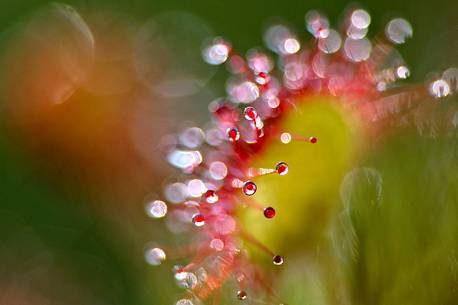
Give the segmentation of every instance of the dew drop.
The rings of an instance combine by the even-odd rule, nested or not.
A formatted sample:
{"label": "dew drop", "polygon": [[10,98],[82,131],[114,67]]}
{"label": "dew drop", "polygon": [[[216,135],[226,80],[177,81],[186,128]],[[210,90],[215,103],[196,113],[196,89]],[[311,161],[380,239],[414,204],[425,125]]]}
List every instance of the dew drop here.
{"label": "dew drop", "polygon": [[254,107],[246,107],[244,111],[244,113],[245,119],[250,120],[256,120],[257,116],[257,113]]}
{"label": "dew drop", "polygon": [[[318,53],[313,58],[311,63],[311,67],[314,73],[320,78],[324,78],[329,76],[329,82],[333,82],[334,79],[339,78],[337,75],[331,76],[329,72],[333,72],[333,68],[331,68],[329,57],[326,56],[322,54]],[[335,85],[328,85],[329,89]],[[332,92],[332,89],[329,90]]]}
{"label": "dew drop", "polygon": [[225,62],[228,58],[231,48],[230,43],[221,38],[214,38],[208,46],[203,49],[202,54],[204,59],[208,64],[215,65],[219,65]]}
{"label": "dew drop", "polygon": [[188,191],[189,195],[192,197],[199,197],[203,195],[203,193],[205,193],[207,189],[203,181],[199,179],[192,179],[187,183]]}
{"label": "dew drop", "polygon": [[234,142],[239,140],[240,138],[240,133],[237,128],[233,127],[227,129],[226,133],[230,141]]}
{"label": "dew drop", "polygon": [[182,272],[177,272],[175,275],[175,279],[178,286],[185,289],[192,289],[196,287],[198,282],[197,276],[194,273],[181,271]]}
{"label": "dew drop", "polygon": [[273,67],[273,65],[272,61],[267,54],[260,52],[256,50],[251,50],[250,52],[249,50],[247,57],[247,61],[248,65],[252,71],[256,74],[263,73],[267,73],[271,71]]}
{"label": "dew drop", "polygon": [[444,71],[442,78],[447,81],[452,91],[458,91],[458,69],[453,67]]}
{"label": "dew drop", "polygon": [[267,103],[270,108],[277,108],[280,104],[280,100],[277,95],[278,95],[278,91],[275,89],[267,89],[264,93],[262,97],[263,101]]}
{"label": "dew drop", "polygon": [[279,162],[276,166],[276,172],[280,175],[285,175],[287,174],[289,169],[287,163],[283,162]]}
{"label": "dew drop", "polygon": [[401,79],[405,79],[409,77],[410,73],[409,69],[405,66],[402,65],[396,68],[396,76]]}
{"label": "dew drop", "polygon": [[176,304],[177,305],[194,305],[192,301],[188,299],[181,299],[177,301]]}
{"label": "dew drop", "polygon": [[305,64],[298,62],[291,62],[287,64],[286,64],[284,68],[283,79],[284,77],[285,86],[290,89],[296,90],[302,88],[302,87],[307,76],[307,68]]}
{"label": "dew drop", "polygon": [[359,29],[365,29],[370,25],[371,19],[371,18],[368,12],[362,9],[356,9],[351,15],[351,22],[353,26]]}
{"label": "dew drop", "polygon": [[294,33],[289,29],[286,26],[277,24],[272,26],[265,31],[264,39],[266,43],[267,47],[278,54],[283,55],[293,54],[299,51],[300,45]]}
{"label": "dew drop", "polygon": [[291,134],[286,132],[285,132],[280,135],[280,139],[283,144],[287,144],[291,142],[292,138]]}
{"label": "dew drop", "polygon": [[353,39],[361,39],[365,37],[368,31],[368,28],[361,28],[363,29],[358,28],[353,25],[350,25],[347,29],[347,36]]}
{"label": "dew drop", "polygon": [[243,189],[243,193],[248,196],[251,196],[255,194],[257,190],[257,188],[256,184],[252,181],[246,181],[243,186],[242,189]]}
{"label": "dew drop", "polygon": [[286,38],[283,44],[283,48],[287,54],[293,54],[297,53],[300,49],[300,45],[297,39],[293,38]]}
{"label": "dew drop", "polygon": [[283,257],[279,255],[275,255],[272,260],[273,264],[278,266],[283,264],[284,262],[284,261]]}
{"label": "dew drop", "polygon": [[392,42],[396,44],[400,44],[405,43],[406,39],[412,37],[413,33],[413,31],[412,27],[408,21],[404,19],[400,18],[398,18],[391,20],[387,25],[385,31],[386,35]]}
{"label": "dew drop", "polygon": [[317,143],[317,138],[312,136],[312,137],[309,138],[309,142],[313,144]]}
{"label": "dew drop", "polygon": [[272,207],[268,207],[266,208],[265,208],[263,212],[265,217],[269,219],[274,218],[276,214],[276,210]]}
{"label": "dew drop", "polygon": [[442,79],[440,79],[435,81],[430,84],[429,90],[432,96],[436,98],[441,98],[446,96],[450,94],[450,87],[448,83],[444,80]]}
{"label": "dew drop", "polygon": [[386,90],[387,89],[387,85],[386,82],[380,81],[382,82],[378,82],[376,86],[376,89],[380,92],[382,92]]}
{"label": "dew drop", "polygon": [[219,146],[222,142],[225,136],[223,132],[217,128],[209,128],[211,129],[207,129],[205,133],[205,139],[208,144],[212,146]]}
{"label": "dew drop", "polygon": [[185,200],[188,195],[188,191],[187,186],[183,183],[177,182],[175,183],[169,184],[165,187],[164,191],[164,195],[169,202],[174,203],[179,203]]}
{"label": "dew drop", "polygon": [[198,214],[193,215],[192,220],[193,224],[197,227],[203,227],[201,226],[205,225],[205,218],[202,214],[198,213]]}
{"label": "dew drop", "polygon": [[218,195],[217,194],[214,190],[207,190],[204,195],[205,199],[207,203],[212,204],[216,203],[219,199]]}
{"label": "dew drop", "polygon": [[264,72],[260,72],[260,73],[256,75],[255,79],[256,83],[262,86],[263,86],[267,85],[270,79],[270,78],[268,74]]}
{"label": "dew drop", "polygon": [[154,248],[146,250],[144,256],[147,263],[151,265],[156,266],[160,265],[166,259],[166,255],[164,251],[162,249],[158,248]]}
{"label": "dew drop", "polygon": [[187,129],[180,134],[179,139],[181,143],[189,148],[196,148],[200,146],[203,142],[205,137],[205,135],[201,128],[196,127],[192,127]]}
{"label": "dew drop", "polygon": [[160,218],[164,217],[167,213],[167,207],[166,203],[160,200],[155,200],[151,202],[149,202],[146,206],[146,211],[149,216],[155,218]]}
{"label": "dew drop", "polygon": [[237,292],[237,298],[240,300],[246,300],[247,298],[247,293],[245,291],[241,290]]}
{"label": "dew drop", "polygon": [[248,104],[256,100],[259,96],[259,90],[258,86],[254,83],[250,81],[242,80],[243,81],[237,80],[232,80],[227,83],[226,89],[232,101],[236,103]]}
{"label": "dew drop", "polygon": [[319,39],[318,44],[318,48],[323,52],[327,54],[331,54],[336,52],[340,49],[342,41],[338,32],[334,30],[330,30],[328,35],[324,38]]}
{"label": "dew drop", "polygon": [[186,169],[194,167],[200,164],[203,160],[202,156],[200,152],[196,150],[190,151],[176,149],[172,151],[167,155],[167,159],[170,164],[180,169]]}
{"label": "dew drop", "polygon": [[326,38],[329,34],[329,22],[327,18],[323,16],[318,12],[313,10],[313,11],[308,12],[305,17],[306,25],[308,31],[316,38]]}
{"label": "dew drop", "polygon": [[224,246],[224,242],[220,239],[217,238],[213,239],[212,239],[210,243],[210,248],[214,249],[214,250],[219,252],[223,250],[225,245]]}
{"label": "dew drop", "polygon": [[370,55],[372,48],[371,42],[366,38],[358,39],[347,38],[345,41],[344,46],[345,55],[352,61],[356,62],[360,62],[368,59]]}
{"label": "dew drop", "polygon": [[216,180],[223,180],[227,175],[228,171],[227,167],[224,162],[219,161],[215,161],[210,164],[209,171],[211,177]]}

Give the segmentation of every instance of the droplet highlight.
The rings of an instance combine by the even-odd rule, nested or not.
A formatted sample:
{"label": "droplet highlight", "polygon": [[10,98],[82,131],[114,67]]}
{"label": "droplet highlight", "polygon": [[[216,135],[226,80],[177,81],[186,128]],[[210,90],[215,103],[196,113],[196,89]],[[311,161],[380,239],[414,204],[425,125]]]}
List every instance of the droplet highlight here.
{"label": "droplet highlight", "polygon": [[279,175],[283,175],[282,176],[287,174],[289,169],[287,163],[283,162],[279,162],[276,166],[276,171]]}
{"label": "droplet highlight", "polygon": [[276,214],[276,210],[272,207],[268,207],[266,208],[265,208],[263,212],[265,217],[269,219],[274,218]]}
{"label": "droplet highlight", "polygon": [[204,59],[208,64],[215,65],[219,65],[223,63],[228,59],[230,51],[231,51],[231,47],[230,43],[223,39],[218,37],[212,40],[210,44],[202,50],[202,55]]}
{"label": "droplet highlight", "polygon": [[232,128],[228,128],[226,132],[228,139],[233,142],[238,141],[240,138],[240,133],[237,128],[233,127]]}
{"label": "droplet highlight", "polygon": [[194,304],[191,300],[187,299],[181,299],[177,301],[176,304],[177,305],[194,305]]}
{"label": "droplet highlight", "polygon": [[201,214],[200,213],[198,214],[193,215],[192,220],[193,224],[197,227],[201,227],[205,225],[205,217]]}
{"label": "droplet highlight", "polygon": [[243,186],[242,189],[244,194],[248,196],[251,196],[255,194],[257,190],[257,188],[256,184],[252,181],[246,181]]}
{"label": "droplet highlight", "polygon": [[387,24],[385,32],[387,37],[394,43],[396,44],[400,44],[405,43],[405,41],[413,35],[413,31],[412,27],[408,21],[404,19],[400,18],[397,18],[392,20]]}
{"label": "droplet highlight", "polygon": [[244,111],[244,115],[245,119],[250,120],[256,120],[257,116],[257,112],[254,107],[246,107]]}
{"label": "droplet highlight", "polygon": [[246,300],[247,298],[247,293],[245,291],[241,290],[237,292],[237,298],[240,300]]}
{"label": "droplet highlight", "polygon": [[153,266],[157,266],[161,264],[166,258],[166,256],[165,251],[159,248],[153,248],[145,251],[144,258],[145,256],[145,261],[149,264]]}
{"label": "droplet highlight", "polygon": [[275,255],[272,260],[273,264],[278,266],[283,264],[284,262],[284,261],[283,257],[279,255]]}
{"label": "droplet highlight", "polygon": [[440,98],[445,97],[450,94],[450,87],[448,83],[444,80],[442,79],[440,79],[435,81],[430,84],[429,90],[432,96],[436,98]]}

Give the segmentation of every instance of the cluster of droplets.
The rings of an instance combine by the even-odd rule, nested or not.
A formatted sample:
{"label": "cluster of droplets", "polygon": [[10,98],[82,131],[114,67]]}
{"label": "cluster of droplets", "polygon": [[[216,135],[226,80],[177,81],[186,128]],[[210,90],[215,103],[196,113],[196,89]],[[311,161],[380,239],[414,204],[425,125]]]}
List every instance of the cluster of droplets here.
{"label": "cluster of droplets", "polygon": [[[181,253],[192,253],[193,259],[185,266],[175,266],[174,271],[177,284],[188,292],[188,296],[178,301],[176,305],[190,305],[209,296],[232,277],[240,287],[249,287],[252,291],[261,277],[259,268],[251,262],[242,246],[242,242],[251,242],[272,257],[272,265],[281,266],[285,259],[258,242],[238,221],[237,212],[241,206],[255,209],[268,220],[277,216],[276,208],[257,203],[253,197],[257,191],[256,177],[273,174],[284,176],[289,172],[288,164],[282,160],[269,168],[250,168],[250,162],[259,150],[274,140],[286,144],[297,141],[315,144],[319,139],[309,135],[299,135],[287,130],[282,130],[278,119],[295,107],[295,98],[306,95],[327,94],[333,95],[350,107],[368,103],[374,106],[369,122],[382,117],[386,107],[379,105],[386,99],[397,80],[407,78],[411,72],[393,46],[405,42],[413,33],[411,25],[401,17],[391,20],[385,28],[385,35],[371,41],[366,37],[371,20],[369,13],[361,8],[350,11],[339,30],[332,28],[328,19],[317,11],[308,12],[305,17],[306,30],[313,36],[310,43],[301,43],[296,33],[282,24],[274,24],[265,31],[264,40],[268,49],[279,57],[276,65],[271,54],[258,48],[250,50],[243,56],[235,52],[228,41],[219,37],[210,41],[202,50],[203,59],[210,65],[226,64],[231,74],[226,86],[227,96],[210,102],[209,109],[213,119],[205,128],[191,127],[174,136],[169,136],[164,142],[166,157],[170,164],[181,171],[180,179],[167,184],[164,189],[164,196],[168,204],[161,200],[153,200],[146,205],[147,214],[153,218],[161,218],[167,215],[166,224],[171,231],[177,233],[191,232],[196,234],[198,242],[189,246],[186,251],[164,250],[155,246],[145,252],[146,261],[152,265],[160,265],[166,258],[166,252],[172,253],[172,258],[181,258]],[[458,69],[452,68],[426,85],[426,93],[438,98],[446,96],[458,90]],[[243,301],[249,297],[246,288],[236,291],[236,297]],[[270,277],[264,276],[265,281],[271,281]]]}
{"label": "cluster of droplets", "polygon": [[[240,110],[221,99],[212,103],[210,108],[216,120],[205,131],[197,127],[189,127],[174,137],[166,139],[165,149],[166,157],[170,164],[182,172],[184,179],[167,184],[164,189],[164,196],[168,204],[161,200],[151,200],[146,205],[146,213],[153,218],[162,218],[167,215],[166,224],[173,233],[194,232],[199,236],[199,244],[190,246],[190,251],[195,252],[195,257],[187,266],[175,266],[174,271],[177,285],[190,293],[189,297],[179,300],[176,304],[193,304],[196,300],[206,298],[213,290],[217,289],[233,275],[240,286],[245,286],[258,271],[255,266],[239,271],[241,264],[250,264],[246,252],[241,247],[242,241],[251,241],[258,245],[257,241],[240,227],[236,219],[236,209],[238,205],[255,209],[268,220],[276,217],[276,209],[270,206],[263,207],[251,198],[258,190],[253,178],[273,174],[280,176],[286,175],[289,169],[286,162],[281,161],[270,168],[251,168],[244,164],[247,153],[260,148],[261,140],[264,136],[264,123],[254,106],[248,106]],[[166,252],[172,253],[172,257],[180,256],[172,250],[155,247],[145,251],[145,258],[148,263],[155,266],[160,265],[166,258]],[[273,266],[283,265],[283,257],[275,254],[266,247],[260,246],[271,257]],[[249,295],[242,289],[237,292],[237,299],[244,300]],[[240,136],[252,132],[252,137]],[[202,254],[206,258],[202,262]],[[245,127],[239,127],[245,122]],[[247,201],[243,200],[244,195]]]}

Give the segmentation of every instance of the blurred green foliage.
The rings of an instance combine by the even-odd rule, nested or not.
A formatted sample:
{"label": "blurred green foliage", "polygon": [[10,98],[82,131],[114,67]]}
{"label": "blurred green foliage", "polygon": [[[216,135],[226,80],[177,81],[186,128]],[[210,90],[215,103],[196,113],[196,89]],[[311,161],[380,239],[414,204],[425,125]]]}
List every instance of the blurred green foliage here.
{"label": "blurred green foliage", "polygon": [[[383,147],[379,147],[364,165],[376,171],[378,176],[368,175],[367,170],[353,177],[353,193],[347,197],[347,205],[339,217],[334,242],[340,255],[338,260],[352,304],[366,304],[370,302],[387,305],[396,304],[454,304],[458,302],[458,279],[457,275],[458,261],[458,175],[458,143],[455,129],[452,134],[433,137],[420,137],[416,130],[407,130],[383,143]],[[377,186],[380,190],[374,191]]]}
{"label": "blurred green foliage", "polygon": [[0,259],[2,261],[0,269],[0,299],[4,302],[14,302],[8,298],[11,293],[22,295],[25,299],[32,298],[24,304],[41,304],[40,297],[50,304],[143,304],[135,284],[139,274],[134,274],[131,258],[126,257],[126,246],[131,241],[121,240],[118,236],[114,236],[107,219],[89,209],[87,197],[75,188],[60,184],[52,177],[48,177],[46,166],[23,158],[22,152],[7,138],[3,129],[3,135],[0,140]]}

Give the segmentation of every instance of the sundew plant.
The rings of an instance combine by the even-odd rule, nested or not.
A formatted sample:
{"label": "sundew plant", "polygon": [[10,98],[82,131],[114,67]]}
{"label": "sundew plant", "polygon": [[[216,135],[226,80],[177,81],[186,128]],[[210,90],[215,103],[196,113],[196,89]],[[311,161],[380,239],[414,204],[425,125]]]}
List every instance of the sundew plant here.
{"label": "sundew plant", "polygon": [[164,157],[176,170],[164,186],[163,195],[146,203],[147,214],[153,218],[166,218],[166,226],[172,233],[184,236],[181,244],[156,243],[145,251],[145,260],[154,267],[170,261],[177,285],[183,289],[176,297],[176,305],[211,304],[413,304],[454,304],[458,301],[457,262],[457,163],[456,142],[458,114],[454,95],[458,89],[458,69],[451,67],[439,73],[429,75],[424,83],[409,83],[410,69],[396,47],[405,43],[415,32],[408,20],[398,17],[389,20],[384,29],[375,29],[376,35],[369,39],[370,14],[365,9],[354,7],[347,11],[345,18],[335,26],[319,11],[309,11],[304,18],[310,39],[281,23],[272,24],[264,33],[265,48],[253,48],[245,54],[238,53],[232,43],[220,36],[206,42],[202,49],[203,60],[211,65],[225,65],[229,73],[224,96],[208,103],[212,121],[203,127],[191,126],[167,138],[162,147]]}

